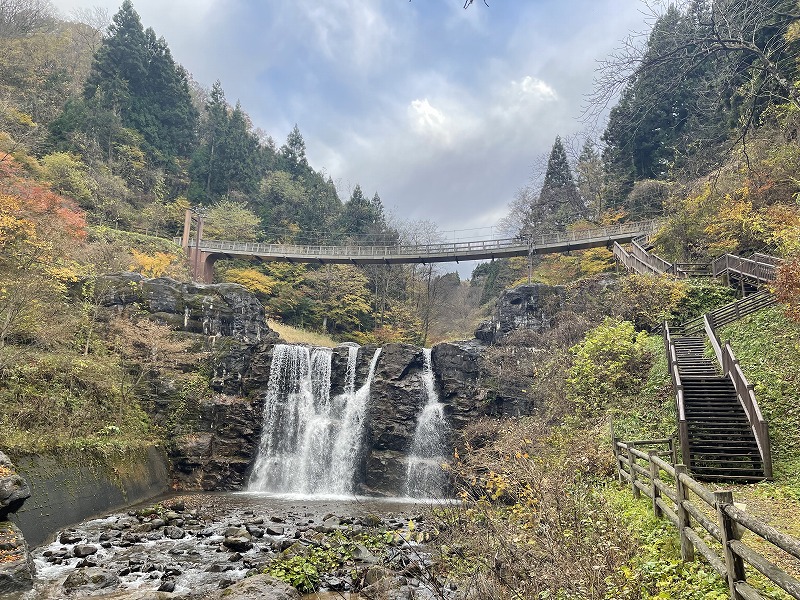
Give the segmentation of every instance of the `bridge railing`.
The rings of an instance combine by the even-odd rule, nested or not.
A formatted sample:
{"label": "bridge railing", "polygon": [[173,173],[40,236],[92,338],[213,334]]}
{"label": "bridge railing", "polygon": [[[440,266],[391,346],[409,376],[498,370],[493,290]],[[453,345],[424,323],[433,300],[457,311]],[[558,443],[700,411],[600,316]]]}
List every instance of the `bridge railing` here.
{"label": "bridge railing", "polygon": [[[583,242],[595,240],[611,240],[615,238],[638,235],[655,231],[661,223],[656,220],[651,221],[626,223],[596,228],[550,233],[528,238],[519,237],[474,241],[435,243],[429,244],[403,244],[374,246],[353,244],[343,246],[282,244],[200,239],[200,249],[207,252],[228,252],[245,254],[270,255],[371,257],[388,256],[435,255],[458,255],[507,250],[514,250]],[[189,246],[193,247],[196,240],[189,240]]]}
{"label": "bridge railing", "polygon": [[731,254],[726,254],[715,259],[712,263],[712,275],[716,277],[726,272],[753,280],[757,283],[767,283],[773,281],[776,277],[778,265],[782,262],[779,258],[763,254],[756,253],[750,259]]}

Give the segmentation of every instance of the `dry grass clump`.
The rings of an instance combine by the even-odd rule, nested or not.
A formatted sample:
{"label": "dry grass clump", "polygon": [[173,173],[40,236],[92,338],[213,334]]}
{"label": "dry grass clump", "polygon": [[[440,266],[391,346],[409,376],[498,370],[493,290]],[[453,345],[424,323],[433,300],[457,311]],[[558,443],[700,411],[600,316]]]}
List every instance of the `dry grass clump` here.
{"label": "dry grass clump", "polygon": [[574,432],[548,429],[538,420],[527,418],[512,422],[479,421],[467,429],[453,465],[454,475],[460,483],[462,504],[436,510],[440,570],[461,589],[461,597],[473,600],[496,598],[603,598],[607,576],[626,563],[632,552],[624,526],[602,495],[602,484],[611,472],[609,454],[601,445],[599,429]]}
{"label": "dry grass clump", "polygon": [[337,341],[327,335],[298,328],[275,321],[269,319],[268,324],[270,328],[279,334],[282,339],[291,344],[307,344],[315,346],[328,347],[334,347],[338,345]]}

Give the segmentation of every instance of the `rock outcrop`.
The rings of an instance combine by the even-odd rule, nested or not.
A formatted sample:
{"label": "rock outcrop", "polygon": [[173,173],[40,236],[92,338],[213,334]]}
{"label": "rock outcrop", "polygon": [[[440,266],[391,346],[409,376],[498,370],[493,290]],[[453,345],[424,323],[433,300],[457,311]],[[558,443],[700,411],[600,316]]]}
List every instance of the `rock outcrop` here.
{"label": "rock outcrop", "polygon": [[19,510],[26,499],[31,495],[29,486],[17,472],[12,462],[4,453],[0,452],[0,595],[28,590],[32,587],[35,568],[26,542],[21,531],[15,524],[8,521],[9,515]]}
{"label": "rock outcrop", "polygon": [[10,513],[14,513],[21,508],[24,502],[31,494],[29,486],[22,476],[17,471],[10,459],[2,452],[0,452],[0,521],[6,521]]}
{"label": "rock outcrop", "polygon": [[541,332],[553,326],[555,315],[563,303],[566,289],[561,286],[552,286],[535,283],[521,285],[504,291],[498,299],[496,309],[492,319],[481,323],[475,333],[477,339],[488,344],[495,344],[500,342],[513,331],[528,330]]}
{"label": "rock outcrop", "polygon": [[152,319],[169,325],[175,329],[215,337],[228,337],[251,344],[256,344],[270,337],[278,338],[266,325],[263,307],[254,295],[238,284],[203,284],[179,282],[169,278],[148,279],[139,274],[128,272],[101,276],[92,280],[94,298],[105,307],[127,307],[135,304],[141,310],[147,312]]}
{"label": "rock outcrop", "polygon": [[[382,349],[371,390],[367,416],[366,444],[367,452],[363,477],[363,492],[369,493],[400,494],[404,489],[407,469],[406,456],[411,445],[419,413],[426,400],[421,374],[423,367],[423,356],[420,348],[405,344],[390,344]],[[360,370],[367,367],[375,351],[374,347],[366,347],[360,350]],[[366,378],[366,370],[362,376],[359,372],[359,382]]]}
{"label": "rock outcrop", "polygon": [[211,399],[201,402],[196,420],[196,430],[177,438],[169,453],[173,468],[173,487],[177,489],[228,490],[242,489],[245,485],[247,472],[256,455],[261,431],[263,402],[258,397],[254,400],[236,396],[217,394]]}

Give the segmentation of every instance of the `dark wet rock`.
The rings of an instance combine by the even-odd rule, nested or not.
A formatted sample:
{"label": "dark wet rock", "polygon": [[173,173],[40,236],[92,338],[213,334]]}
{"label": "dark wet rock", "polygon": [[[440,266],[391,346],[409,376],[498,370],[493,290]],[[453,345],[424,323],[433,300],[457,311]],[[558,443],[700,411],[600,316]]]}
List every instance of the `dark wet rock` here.
{"label": "dark wet rock", "polygon": [[6,521],[7,515],[15,512],[20,509],[25,500],[30,497],[31,493],[28,485],[24,478],[17,472],[15,467],[9,458],[2,452],[0,452],[0,521]]}
{"label": "dark wet rock", "polygon": [[162,582],[157,591],[162,592],[173,592],[176,586],[175,581],[167,580]]}
{"label": "dark wet rock", "polygon": [[104,542],[112,540],[120,537],[122,534],[118,531],[105,531],[100,534],[98,541],[100,542]]}
{"label": "dark wet rock", "polygon": [[59,537],[59,542],[62,544],[74,544],[79,542],[83,540],[83,536],[79,533],[73,530],[69,530],[61,533]]}
{"label": "dark wet rock", "polygon": [[300,598],[300,594],[295,588],[284,582],[268,575],[256,575],[233,584],[228,587],[219,597],[228,600],[262,600],[267,598],[271,600],[296,600]]}
{"label": "dark wet rock", "polygon": [[28,590],[32,588],[35,569],[28,547],[19,528],[15,524],[3,520],[0,524],[0,595]]}
{"label": "dark wet rock", "polygon": [[220,491],[241,489],[245,483],[245,475],[255,456],[261,433],[263,401],[256,399],[252,400],[236,396],[218,394],[199,403],[198,409],[197,430],[191,434],[175,440],[170,456],[173,467],[173,482],[176,488],[191,490],[196,489]]}
{"label": "dark wet rock", "polygon": [[88,556],[92,555],[98,552],[98,548],[96,546],[87,544],[78,544],[73,549],[73,555],[78,558],[84,558]]}
{"label": "dark wet rock", "polygon": [[66,579],[63,584],[64,589],[69,593],[82,592],[92,592],[111,587],[119,583],[119,577],[115,574],[101,568],[96,567],[74,570]]}
{"label": "dark wet rock", "polygon": [[285,529],[283,526],[271,525],[266,528],[266,533],[270,535],[277,536],[284,536]]}
{"label": "dark wet rock", "polygon": [[555,316],[565,300],[565,288],[561,286],[551,286],[544,284],[533,283],[520,285],[506,290],[499,296],[493,317],[490,322],[482,322],[475,334],[476,338],[487,343],[496,343],[500,342],[513,331],[527,330],[541,332],[553,326],[555,321]]}
{"label": "dark wet rock", "polygon": [[223,542],[223,546],[235,552],[245,552],[251,549],[253,546],[252,538],[245,528],[231,527],[225,531]]}
{"label": "dark wet rock", "polygon": [[265,533],[265,529],[250,524],[246,524],[246,530],[254,537],[259,538],[263,537]]}
{"label": "dark wet rock", "polygon": [[184,538],[186,534],[184,530],[179,527],[175,526],[168,526],[164,528],[163,536],[167,538],[175,540]]}

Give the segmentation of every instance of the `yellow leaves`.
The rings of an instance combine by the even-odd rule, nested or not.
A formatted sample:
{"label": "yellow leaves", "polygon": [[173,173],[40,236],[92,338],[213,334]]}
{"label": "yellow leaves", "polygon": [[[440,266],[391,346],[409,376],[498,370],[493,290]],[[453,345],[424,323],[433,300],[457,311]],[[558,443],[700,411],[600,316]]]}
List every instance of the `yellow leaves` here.
{"label": "yellow leaves", "polygon": [[132,249],[131,251],[134,263],[130,266],[130,269],[140,273],[147,277],[155,278],[164,276],[168,269],[177,258],[175,255],[162,252],[156,252],[152,255]]}
{"label": "yellow leaves", "polygon": [[224,280],[228,282],[240,284],[250,291],[257,295],[266,296],[271,296],[276,285],[276,280],[255,269],[238,269],[234,268],[226,271],[224,275]]}

